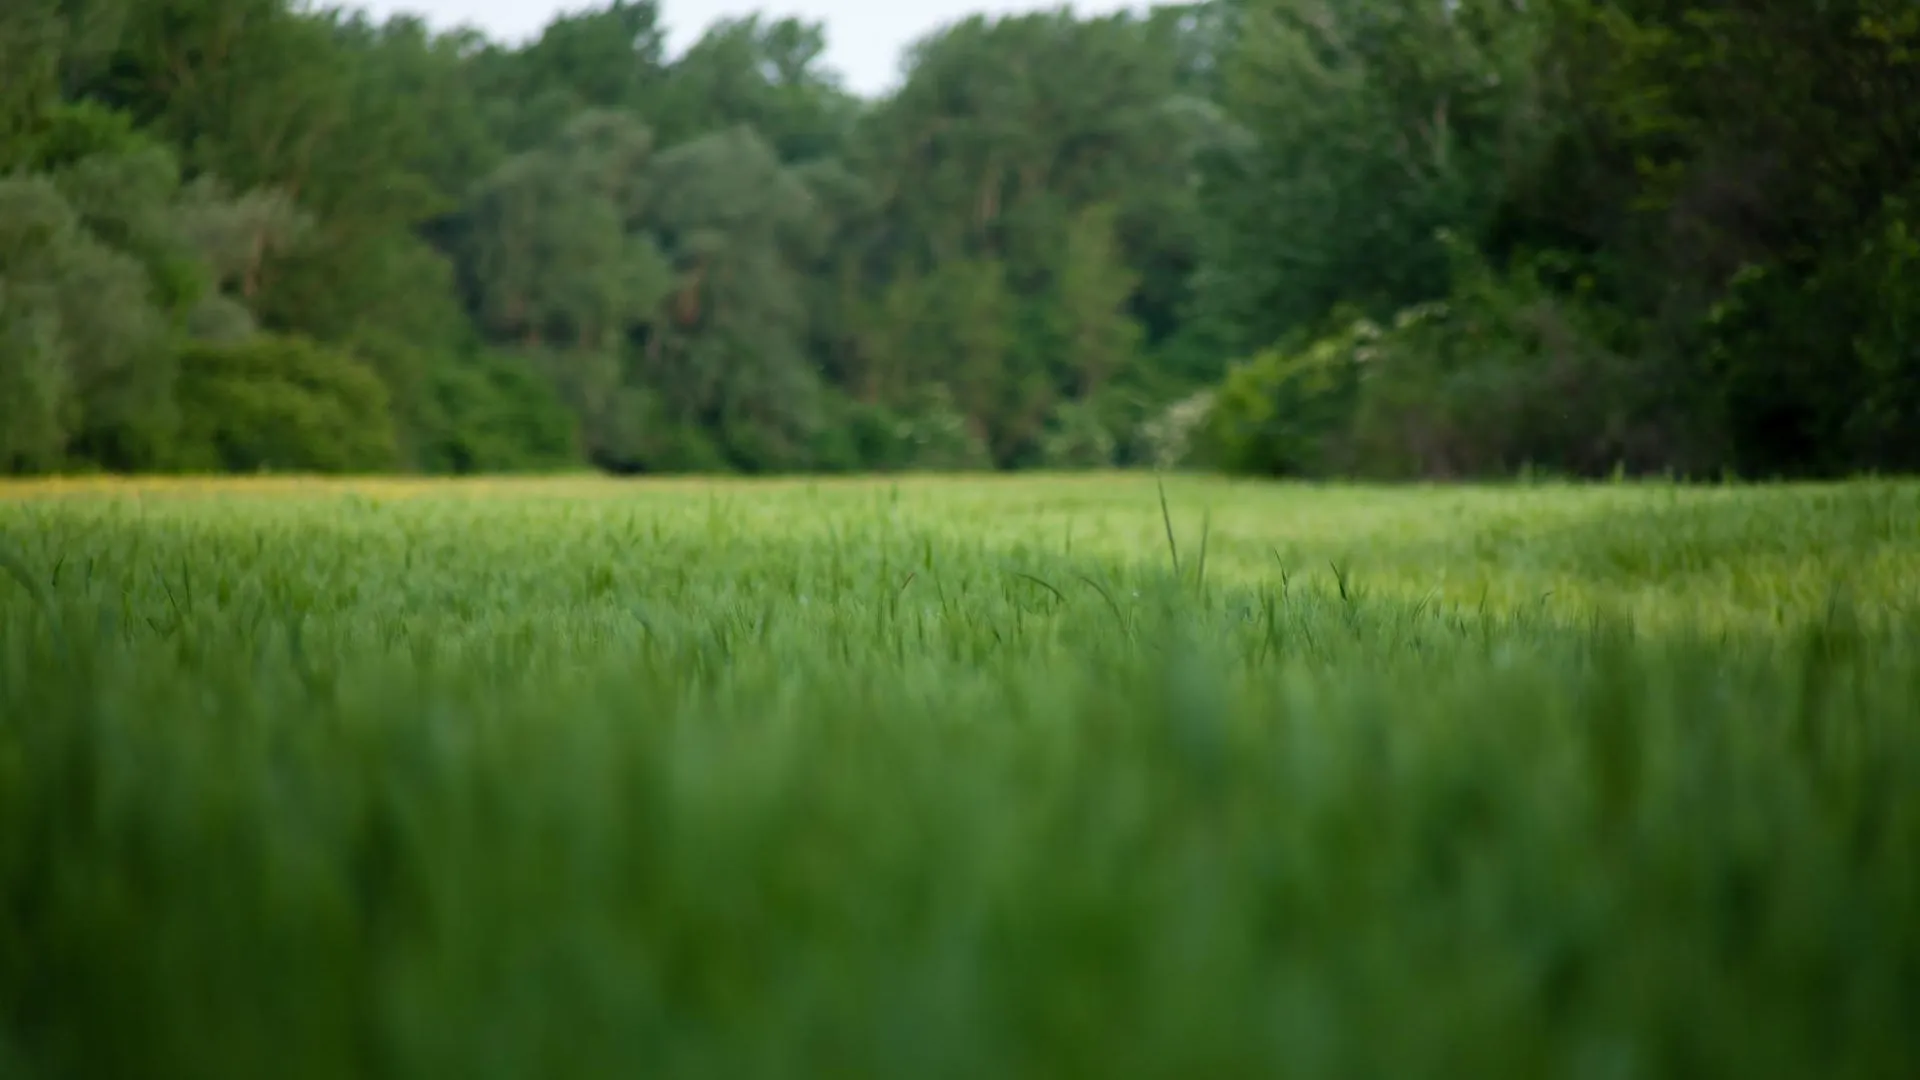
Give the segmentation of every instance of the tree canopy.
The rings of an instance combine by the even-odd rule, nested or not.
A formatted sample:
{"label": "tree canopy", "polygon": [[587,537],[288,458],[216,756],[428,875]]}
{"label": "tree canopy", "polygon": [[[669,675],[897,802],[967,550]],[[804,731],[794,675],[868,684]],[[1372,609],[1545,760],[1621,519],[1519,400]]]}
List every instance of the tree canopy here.
{"label": "tree canopy", "polygon": [[673,57],[651,0],[613,0],[559,17],[525,46],[287,0],[16,0],[0,18],[0,469],[505,469],[585,463],[622,473],[1192,464],[1278,473],[1459,476],[1542,469],[1828,474],[1920,464],[1920,9],[1899,0],[1209,0],[1094,18],[1057,11],[960,20],[913,45],[897,92],[859,99],[824,64],[825,28],[796,18],[725,19]]}

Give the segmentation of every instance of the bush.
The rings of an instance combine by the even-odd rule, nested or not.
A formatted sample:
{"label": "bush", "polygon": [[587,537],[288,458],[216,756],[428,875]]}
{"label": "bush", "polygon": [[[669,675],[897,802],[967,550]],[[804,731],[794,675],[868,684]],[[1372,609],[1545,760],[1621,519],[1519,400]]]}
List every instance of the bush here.
{"label": "bush", "polygon": [[1128,457],[1130,464],[1141,464],[1160,469],[1172,469],[1187,465],[1193,456],[1195,436],[1207,425],[1215,402],[1216,391],[1207,388],[1176,401],[1143,420],[1135,431]]}
{"label": "bush", "polygon": [[1341,447],[1350,430],[1357,399],[1362,364],[1380,335],[1377,326],[1357,319],[1343,329],[1297,350],[1271,349],[1232,369],[1223,381],[1196,435],[1195,451],[1204,463],[1231,472],[1289,476],[1318,476],[1342,465]]}
{"label": "bush", "polygon": [[853,400],[840,402],[834,411],[831,423],[819,435],[820,448],[815,451],[827,471],[891,472],[910,468],[913,463],[915,448],[911,440],[909,420],[883,404]]}
{"label": "bush", "polygon": [[1920,236],[1920,216],[1899,200],[1890,200],[1880,217],[1859,237],[1838,241],[1809,266],[1753,265],[1736,277],[1707,319],[1708,377],[1728,429],[1734,467],[1744,474],[1765,475],[1808,472],[1835,476],[1868,466],[1900,470],[1920,468]]}
{"label": "bush", "polygon": [[[813,470],[824,473],[850,473],[866,471],[882,471],[894,464],[883,457],[888,448],[891,427],[896,421],[881,407],[851,400],[836,390],[822,395],[823,416],[811,436],[808,452]],[[876,456],[876,460],[868,461],[870,449]]]}
{"label": "bush", "polygon": [[902,407],[855,401],[846,402],[835,414],[846,443],[836,452],[851,456],[863,471],[890,472],[918,470],[941,471],[971,471],[992,468],[992,460],[985,443],[958,409],[943,384],[924,386]]}
{"label": "bush", "polygon": [[352,357],[298,337],[259,335],[241,342],[188,344],[179,354],[179,376],[176,388],[181,424],[174,465],[188,471],[296,471],[330,473],[386,471],[397,467],[399,455],[386,387],[369,367]]}
{"label": "bush", "polygon": [[985,440],[954,403],[951,394],[943,384],[935,384],[922,391],[904,417],[899,430],[899,437],[906,452],[905,461],[909,468],[937,471],[972,471],[992,468],[992,456]]}
{"label": "bush", "polygon": [[735,472],[736,468],[719,442],[706,428],[694,422],[668,421],[650,438],[650,454],[638,471],[669,474],[724,475]]}
{"label": "bush", "polygon": [[1614,345],[1625,336],[1624,325],[1609,325],[1583,298],[1584,283],[1577,278],[1571,291],[1550,290],[1540,282],[1545,269],[1569,272],[1557,256],[1536,257],[1498,275],[1457,247],[1454,289],[1445,301],[1403,311],[1381,338],[1362,384],[1349,445],[1352,469],[1367,475],[1390,477],[1494,477],[1536,472],[1597,476],[1621,469],[1640,473],[1687,459],[1693,417],[1680,415],[1653,365],[1635,361]]}
{"label": "bush", "polygon": [[1199,432],[1196,451],[1205,463],[1232,472],[1274,475],[1460,478],[1509,476],[1522,471],[1602,476],[1617,469],[1641,472],[1688,459],[1695,436],[1692,403],[1677,402],[1653,365],[1631,360],[1614,345],[1625,330],[1603,323],[1582,299],[1578,281],[1569,295],[1539,283],[1549,257],[1524,262],[1506,274],[1495,274],[1457,246],[1454,289],[1445,301],[1404,309],[1386,328],[1356,317],[1300,348],[1276,347],[1229,371]]}
{"label": "bush", "polygon": [[1041,464],[1051,469],[1094,469],[1111,467],[1115,462],[1118,446],[1097,403],[1076,401],[1063,403],[1055,409],[1042,442]]}
{"label": "bush", "polygon": [[548,381],[518,357],[485,352],[470,359],[449,359],[431,371],[429,399],[420,430],[415,433],[421,467],[432,472],[463,473],[531,471],[561,468],[581,461],[577,422]]}

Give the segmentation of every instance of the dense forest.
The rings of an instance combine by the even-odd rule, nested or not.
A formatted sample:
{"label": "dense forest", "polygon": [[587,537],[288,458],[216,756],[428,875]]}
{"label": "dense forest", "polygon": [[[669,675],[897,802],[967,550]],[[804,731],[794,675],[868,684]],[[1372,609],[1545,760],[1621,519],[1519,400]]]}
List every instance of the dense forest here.
{"label": "dense forest", "polygon": [[904,59],[901,88],[881,101],[851,96],[823,64],[823,28],[789,18],[720,22],[681,56],[667,57],[656,4],[621,0],[557,19],[524,47],[282,0],[7,0],[0,11],[0,472],[316,470],[466,472],[594,466],[614,472],[757,472],[1184,465],[1301,476],[1463,477],[1542,472],[1815,475],[1920,467],[1920,5],[1901,0],[1218,0],[1090,19],[1059,12],[959,21],[920,41]]}

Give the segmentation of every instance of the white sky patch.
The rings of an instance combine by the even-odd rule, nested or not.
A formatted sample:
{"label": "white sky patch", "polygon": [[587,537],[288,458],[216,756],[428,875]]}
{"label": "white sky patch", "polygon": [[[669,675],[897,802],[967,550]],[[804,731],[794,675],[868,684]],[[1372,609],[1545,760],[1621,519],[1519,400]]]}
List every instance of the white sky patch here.
{"label": "white sky patch", "polygon": [[[883,94],[898,84],[898,66],[907,46],[936,29],[974,14],[1001,15],[1069,7],[1081,16],[1101,15],[1140,5],[1101,0],[1071,4],[972,0],[790,0],[784,6],[755,4],[747,0],[664,0],[660,10],[670,55],[678,55],[718,19],[743,17],[758,12],[769,18],[792,16],[824,24],[827,37],[826,64],[839,73],[850,91],[869,97]],[[433,29],[445,31],[467,24],[497,41],[515,45],[536,37],[555,14],[605,6],[564,0],[344,0],[348,6],[359,7],[380,18],[402,13],[421,16]]]}

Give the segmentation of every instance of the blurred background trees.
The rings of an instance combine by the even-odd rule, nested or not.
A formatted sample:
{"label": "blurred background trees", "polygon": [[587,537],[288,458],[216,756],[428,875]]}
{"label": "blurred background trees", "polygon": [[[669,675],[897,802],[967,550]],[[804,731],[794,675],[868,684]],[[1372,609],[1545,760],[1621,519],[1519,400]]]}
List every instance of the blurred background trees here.
{"label": "blurred background trees", "polygon": [[1902,0],[1214,0],[1091,19],[1060,12],[962,20],[917,43],[900,89],[881,101],[853,97],[822,64],[823,28],[792,19],[726,20],[670,59],[654,3],[619,0],[559,18],[524,48],[280,0],[15,0],[0,19],[0,468],[18,473],[70,470],[512,470],[588,465],[619,472],[1192,465],[1279,474],[1468,477],[1536,470],[1816,475],[1920,467],[1920,9]]}

